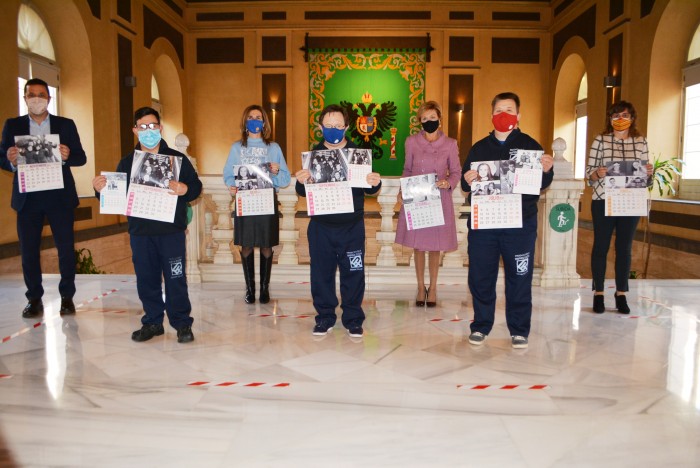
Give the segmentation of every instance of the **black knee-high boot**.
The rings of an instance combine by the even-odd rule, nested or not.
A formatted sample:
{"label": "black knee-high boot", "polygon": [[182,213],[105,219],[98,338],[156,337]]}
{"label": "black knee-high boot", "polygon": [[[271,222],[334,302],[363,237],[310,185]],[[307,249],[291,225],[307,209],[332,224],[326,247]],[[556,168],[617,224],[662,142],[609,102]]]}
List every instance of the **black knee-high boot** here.
{"label": "black knee-high boot", "polygon": [[241,260],[246,286],[245,302],[248,304],[252,304],[255,303],[255,277],[254,256],[252,252],[247,256],[241,256]]}
{"label": "black knee-high boot", "polygon": [[268,303],[270,301],[269,290],[269,284],[273,259],[272,253],[269,257],[265,257],[261,251],[260,256],[260,302],[264,304]]}

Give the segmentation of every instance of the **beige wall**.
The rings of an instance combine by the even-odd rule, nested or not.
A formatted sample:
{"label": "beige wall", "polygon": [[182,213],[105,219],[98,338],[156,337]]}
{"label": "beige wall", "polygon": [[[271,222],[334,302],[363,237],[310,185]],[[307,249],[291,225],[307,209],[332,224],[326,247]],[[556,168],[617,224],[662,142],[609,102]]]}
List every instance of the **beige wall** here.
{"label": "beige wall", "polygon": [[[298,154],[307,148],[308,66],[303,60],[304,35],[323,36],[422,36],[430,32],[434,52],[426,68],[426,99],[434,99],[447,106],[447,73],[465,73],[474,75],[474,109],[473,140],[481,139],[491,130],[489,102],[496,93],[516,91],[522,98],[521,127],[549,150],[553,139],[563,135],[573,152],[572,118],[578,84],[583,73],[589,73],[588,138],[589,143],[603,126],[606,93],[601,80],[607,73],[608,39],[624,31],[624,76],[621,97],[635,103],[640,114],[639,126],[649,137],[651,151],[671,156],[679,152],[680,72],[690,39],[700,20],[700,3],[684,0],[657,0],[652,14],[640,20],[639,2],[625,2],[625,22],[608,20],[607,0],[580,0],[554,18],[550,5],[513,2],[448,2],[388,1],[381,5],[366,1],[354,2],[353,7],[372,10],[403,9],[432,10],[431,22],[390,21],[377,24],[366,21],[304,21],[303,9],[334,9],[334,5],[323,2],[188,3],[174,0],[185,12],[181,18],[159,0],[132,0],[132,23],[116,16],[116,0],[102,0],[102,19],[94,18],[85,0],[32,0],[52,36],[61,73],[61,113],[76,120],[90,163],[73,172],[85,188],[80,194],[90,195],[89,181],[99,170],[113,170],[121,156],[119,133],[117,35],[122,34],[133,42],[133,71],[139,84],[134,91],[134,108],[149,104],[151,75],[156,75],[164,108],[165,136],[172,145],[175,134],[183,131],[191,138],[190,154],[197,156],[200,173],[220,174],[231,143],[239,138],[238,127],[241,112],[248,104],[261,102],[261,75],[268,72],[287,74],[289,165],[293,171],[299,168]],[[0,120],[17,115],[16,81],[17,73],[16,20],[20,0],[0,0],[0,59],[4,65],[0,72]],[[491,37],[540,37],[540,65],[491,64]],[[231,37],[245,38],[245,64],[196,64],[196,38]],[[593,4],[597,4],[596,46],[589,50],[581,38],[572,38],[565,46],[556,64],[550,63],[553,35]],[[142,12],[144,3],[184,35],[185,63],[182,69],[174,47],[162,37],[149,49],[144,46]],[[260,61],[260,37],[271,34],[289,37],[287,63],[272,67]],[[9,208],[11,176],[3,172],[0,176],[0,216],[9,221],[0,225],[0,244],[15,242],[14,212]],[[450,35],[475,36],[475,60],[467,66],[450,63],[447,48]],[[491,22],[491,12],[506,9],[541,13],[540,22]],[[197,12],[243,11],[246,21],[218,23],[196,22]],[[77,230],[114,223],[118,216],[98,216],[94,198],[81,201],[82,206],[93,206],[93,219],[77,223]],[[448,15],[451,10],[474,10],[475,20],[463,23],[450,22]],[[287,9],[287,21],[262,22],[262,11]],[[692,238],[698,233],[663,227],[664,233]],[[586,200],[581,218],[590,219]]]}

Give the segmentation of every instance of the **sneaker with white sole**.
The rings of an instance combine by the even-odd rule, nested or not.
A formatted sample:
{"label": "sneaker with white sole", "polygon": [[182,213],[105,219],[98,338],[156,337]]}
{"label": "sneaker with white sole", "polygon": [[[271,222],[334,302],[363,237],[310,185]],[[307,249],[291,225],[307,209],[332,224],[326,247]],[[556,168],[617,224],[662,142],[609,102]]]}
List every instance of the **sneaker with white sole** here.
{"label": "sneaker with white sole", "polygon": [[363,328],[358,326],[353,326],[355,327],[350,327],[348,330],[348,335],[353,338],[362,338],[363,336]]}
{"label": "sneaker with white sole", "polygon": [[468,339],[470,344],[475,345],[482,345],[485,341],[488,335],[478,332],[473,332],[469,335]]}
{"label": "sneaker with white sole", "polygon": [[312,332],[314,336],[324,336],[331,331],[332,331],[333,327],[333,326],[322,325],[320,324],[316,324]]}
{"label": "sneaker with white sole", "polygon": [[520,349],[527,348],[528,346],[528,339],[527,337],[519,336],[516,335],[511,337],[511,341],[512,347],[516,349]]}

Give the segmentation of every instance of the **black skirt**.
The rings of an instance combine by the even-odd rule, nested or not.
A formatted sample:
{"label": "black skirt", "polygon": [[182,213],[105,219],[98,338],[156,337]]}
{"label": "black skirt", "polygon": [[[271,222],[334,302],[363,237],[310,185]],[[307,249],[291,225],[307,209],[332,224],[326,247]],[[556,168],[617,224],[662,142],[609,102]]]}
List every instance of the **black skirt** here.
{"label": "black skirt", "polygon": [[279,213],[276,193],[274,199],[275,213],[271,215],[237,216],[233,213],[234,229],[234,244],[243,247],[250,247],[269,248],[279,244]]}

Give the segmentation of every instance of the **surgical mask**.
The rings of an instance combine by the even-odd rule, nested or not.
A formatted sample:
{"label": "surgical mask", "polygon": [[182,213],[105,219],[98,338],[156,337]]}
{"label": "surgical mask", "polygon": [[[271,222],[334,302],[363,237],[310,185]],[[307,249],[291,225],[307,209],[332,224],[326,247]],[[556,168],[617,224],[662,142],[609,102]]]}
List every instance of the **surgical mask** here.
{"label": "surgical mask", "polygon": [[631,126],[632,122],[632,119],[626,118],[620,118],[616,119],[612,119],[611,123],[614,130],[619,132],[627,130]]}
{"label": "surgical mask", "polygon": [[345,132],[345,128],[341,129],[322,127],[322,129],[324,140],[332,144],[338,144],[343,140]]}
{"label": "surgical mask", "polygon": [[496,130],[503,133],[511,131],[514,129],[518,121],[517,115],[510,114],[506,112],[502,112],[498,114],[492,116],[492,121],[493,125]]}
{"label": "surgical mask", "polygon": [[48,100],[43,98],[36,97],[26,99],[27,106],[31,114],[36,115],[41,115],[47,110],[48,104]]}
{"label": "surgical mask", "polygon": [[161,139],[161,134],[160,129],[156,129],[152,130],[150,129],[138,131],[138,137],[139,141],[143,147],[148,148],[155,148],[159,143]]}
{"label": "surgical mask", "polygon": [[261,120],[254,119],[250,119],[246,121],[246,128],[248,132],[252,134],[256,134],[261,132],[264,126],[264,122]]}
{"label": "surgical mask", "polygon": [[421,124],[424,131],[428,133],[433,133],[438,129],[440,124],[439,120],[429,120],[427,121],[421,123]]}

